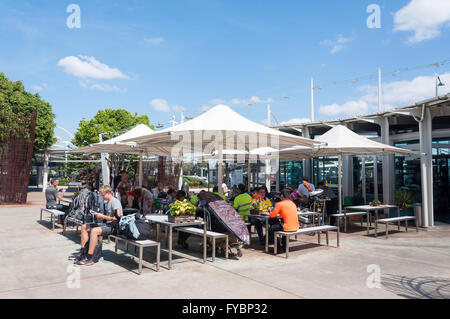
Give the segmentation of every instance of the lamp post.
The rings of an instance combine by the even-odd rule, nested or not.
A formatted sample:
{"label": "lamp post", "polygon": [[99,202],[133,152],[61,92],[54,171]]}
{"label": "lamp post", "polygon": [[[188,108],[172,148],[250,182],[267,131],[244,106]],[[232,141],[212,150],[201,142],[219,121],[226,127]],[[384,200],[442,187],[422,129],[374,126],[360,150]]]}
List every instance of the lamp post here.
{"label": "lamp post", "polygon": [[440,78],[438,74],[436,74],[435,77],[435,83],[436,97],[440,96],[439,95],[439,87],[445,86],[445,84],[441,82]]}

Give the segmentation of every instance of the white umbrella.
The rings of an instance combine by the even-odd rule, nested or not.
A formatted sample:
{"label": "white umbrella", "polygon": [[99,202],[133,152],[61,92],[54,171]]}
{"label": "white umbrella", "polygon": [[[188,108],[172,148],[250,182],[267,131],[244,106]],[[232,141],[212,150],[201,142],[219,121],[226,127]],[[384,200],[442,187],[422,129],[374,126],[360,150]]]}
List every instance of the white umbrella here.
{"label": "white umbrella", "polygon": [[295,148],[284,149],[278,153],[281,158],[302,158],[313,157],[338,156],[339,204],[339,211],[342,212],[342,156],[357,155],[397,154],[415,154],[420,155],[421,153],[384,144],[374,141],[359,135],[342,125],[338,125],[327,132],[317,139],[326,144],[326,146],[322,146],[318,149],[310,150]]}
{"label": "white umbrella", "polygon": [[223,154],[224,150],[232,150],[245,151],[249,152],[256,149],[266,147],[272,147],[276,149],[280,147],[289,147],[297,145],[305,146],[311,148],[319,143],[312,140],[282,132],[273,129],[251,121],[241,116],[225,105],[218,105],[194,119],[170,128],[132,140],[139,144],[139,147],[149,148],[158,147],[172,148],[172,157],[177,157],[183,154],[197,153],[210,154],[215,150],[218,152],[219,172],[219,184],[222,184],[222,172]]}
{"label": "white umbrella", "polygon": [[142,186],[143,176],[143,155],[166,156],[170,156],[170,149],[166,149],[163,147],[156,147],[151,149],[143,148],[139,148],[136,142],[133,142],[133,139],[155,133],[148,125],[141,124],[127,132],[109,140],[100,143],[92,144],[88,146],[82,147],[70,151],[67,153],[79,153],[88,154],[105,153],[128,154],[133,154],[140,155],[139,168],[139,186]]}

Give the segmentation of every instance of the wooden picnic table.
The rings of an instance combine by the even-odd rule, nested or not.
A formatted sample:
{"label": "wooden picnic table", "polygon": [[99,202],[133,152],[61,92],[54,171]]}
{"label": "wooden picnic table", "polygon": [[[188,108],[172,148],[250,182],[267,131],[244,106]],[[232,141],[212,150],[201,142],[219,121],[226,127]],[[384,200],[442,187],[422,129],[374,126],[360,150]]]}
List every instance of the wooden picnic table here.
{"label": "wooden picnic table", "polygon": [[197,220],[193,222],[179,223],[173,223],[168,221],[168,215],[153,214],[146,215],[146,219],[153,223],[157,225],[157,241],[159,241],[160,226],[166,226],[169,230],[168,237],[168,241],[169,257],[168,266],[169,270],[172,269],[172,245],[173,229],[180,227],[199,226],[203,225],[203,262],[206,263],[207,249],[207,232],[206,223],[202,220]]}

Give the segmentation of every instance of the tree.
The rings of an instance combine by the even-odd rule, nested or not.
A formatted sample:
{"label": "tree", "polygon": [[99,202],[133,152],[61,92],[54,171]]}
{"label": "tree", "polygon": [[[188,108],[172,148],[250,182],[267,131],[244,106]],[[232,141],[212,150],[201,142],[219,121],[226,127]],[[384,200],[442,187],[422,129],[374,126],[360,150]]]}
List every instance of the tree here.
{"label": "tree", "polygon": [[[125,109],[106,109],[98,111],[95,117],[88,121],[84,119],[80,121],[78,130],[76,132],[72,143],[78,147],[85,146],[95,143],[99,143],[99,134],[102,134],[103,140],[104,141],[108,140],[124,133],[139,124],[149,125],[149,120],[147,115],[142,115],[140,116],[136,113],[133,115]],[[127,170],[131,168],[130,165],[131,161],[136,160],[138,157],[124,154],[113,154],[110,158],[111,173],[118,174],[118,171],[123,169]],[[154,127],[150,126],[153,130]]]}
{"label": "tree", "polygon": [[[52,106],[47,102],[41,99],[40,94],[33,94],[26,92],[21,81],[9,81],[4,73],[0,73],[0,94],[1,116],[6,121],[2,123],[5,127],[0,128],[2,132],[8,131],[12,133],[18,133],[23,131],[24,126],[20,122],[15,121],[6,122],[9,114],[22,115],[27,116],[36,110],[37,116],[36,120],[35,137],[33,147],[33,154],[39,151],[51,147],[56,141],[54,134],[54,129],[56,125],[54,121],[54,115],[52,112]],[[9,136],[2,134],[1,143],[5,143],[9,140]]]}

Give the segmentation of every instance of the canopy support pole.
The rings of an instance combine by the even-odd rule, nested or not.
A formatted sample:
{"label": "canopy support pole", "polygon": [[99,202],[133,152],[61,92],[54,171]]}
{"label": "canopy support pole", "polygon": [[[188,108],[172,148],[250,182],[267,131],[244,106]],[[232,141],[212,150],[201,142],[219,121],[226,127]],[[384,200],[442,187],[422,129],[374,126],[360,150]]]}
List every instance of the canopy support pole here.
{"label": "canopy support pole", "polygon": [[139,160],[139,183],[138,181],[139,188],[142,188],[143,184],[143,156],[141,152]]}
{"label": "canopy support pole", "polygon": [[339,155],[338,158],[338,186],[339,204],[339,213],[342,213],[342,155]]}
{"label": "canopy support pole", "polygon": [[43,192],[45,193],[46,190],[48,186],[48,173],[49,159],[49,155],[47,151],[45,151],[44,154],[44,158],[43,175]]}
{"label": "canopy support pole", "polygon": [[248,160],[248,190],[250,193],[251,187],[251,166],[250,157]]}
{"label": "canopy support pole", "polygon": [[219,143],[218,158],[218,192],[220,196],[223,195],[223,190],[222,186],[223,180],[223,141],[220,141]]}

